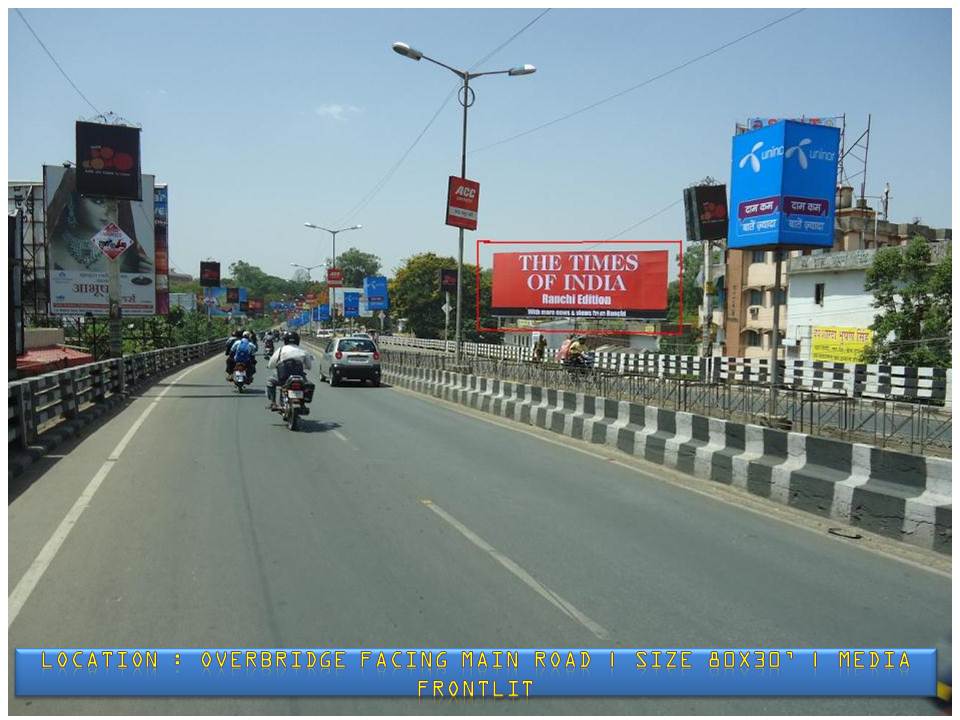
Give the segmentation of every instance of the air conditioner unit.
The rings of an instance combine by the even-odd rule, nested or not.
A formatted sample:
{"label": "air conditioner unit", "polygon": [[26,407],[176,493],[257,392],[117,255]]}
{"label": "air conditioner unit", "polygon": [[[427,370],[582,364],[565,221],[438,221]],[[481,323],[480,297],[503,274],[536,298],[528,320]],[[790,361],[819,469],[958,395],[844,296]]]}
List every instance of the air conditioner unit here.
{"label": "air conditioner unit", "polygon": [[754,306],[748,308],[749,314],[750,319],[758,319],[759,315],[760,307]]}

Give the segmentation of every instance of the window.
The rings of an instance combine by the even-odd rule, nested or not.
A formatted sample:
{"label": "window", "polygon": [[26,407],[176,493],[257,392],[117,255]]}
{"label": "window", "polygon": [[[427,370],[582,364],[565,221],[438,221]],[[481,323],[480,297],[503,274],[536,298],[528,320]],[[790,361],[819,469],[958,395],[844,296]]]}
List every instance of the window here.
{"label": "window", "polygon": [[754,306],[763,306],[763,295],[762,291],[758,290],[751,290],[749,294],[749,305]]}
{"label": "window", "polygon": [[753,347],[761,347],[761,337],[760,333],[750,331],[746,333],[746,341],[748,346]]}
{"label": "window", "polygon": [[[778,301],[781,306],[786,305],[787,301],[787,293],[785,289],[781,289],[776,293],[778,297]],[[771,291],[771,300],[773,299],[774,291]]]}
{"label": "window", "polygon": [[765,263],[765,251],[759,250],[755,250],[752,254],[752,263]]}
{"label": "window", "polygon": [[350,338],[340,340],[338,349],[343,352],[376,352],[376,348],[371,340]]}
{"label": "window", "polygon": [[822,307],[824,305],[825,291],[825,283],[818,283],[815,285],[814,300],[815,304]]}

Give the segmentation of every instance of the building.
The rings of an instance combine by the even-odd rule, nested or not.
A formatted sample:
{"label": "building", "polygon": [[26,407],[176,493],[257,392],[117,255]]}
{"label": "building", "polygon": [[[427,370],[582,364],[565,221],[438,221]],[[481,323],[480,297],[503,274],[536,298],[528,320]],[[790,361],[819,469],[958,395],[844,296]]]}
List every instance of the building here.
{"label": "building", "polygon": [[[877,212],[861,200],[854,207],[852,187],[842,187],[838,191],[834,247],[829,251],[820,249],[785,252],[781,268],[781,283],[779,328],[782,346],[781,357],[805,359],[829,359],[813,356],[812,341],[817,328],[839,330],[867,329],[873,322],[872,298],[864,291],[865,275],[878,248],[894,245],[903,247],[914,235],[921,235],[933,243],[935,255],[941,256],[951,239],[951,229],[936,229],[917,223],[893,223],[879,219]],[[773,338],[773,292],[776,268],[772,251],[726,250],[724,264],[710,274],[716,290],[715,304],[723,308],[722,322],[715,310],[714,319],[719,328],[717,342],[724,355],[744,357],[769,357]],[[844,359],[841,352],[835,359]]]}
{"label": "building", "polygon": [[176,283],[181,284],[192,283],[194,280],[193,276],[187,273],[176,272],[171,269],[168,275],[169,283],[172,284]]}

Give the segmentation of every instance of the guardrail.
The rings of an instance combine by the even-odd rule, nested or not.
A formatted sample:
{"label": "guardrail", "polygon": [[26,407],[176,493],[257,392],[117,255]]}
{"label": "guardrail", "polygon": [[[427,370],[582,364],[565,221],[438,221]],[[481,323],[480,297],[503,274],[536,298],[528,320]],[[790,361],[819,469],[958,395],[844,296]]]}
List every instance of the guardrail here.
{"label": "guardrail", "polygon": [[[952,370],[942,368],[918,368],[873,364],[828,362],[790,359],[780,361],[781,387],[851,398],[871,398],[951,406]],[[595,367],[622,375],[643,375],[667,378],[684,377],[712,383],[769,383],[769,358],[709,357],[653,353],[599,352],[595,354]],[[533,353],[530,347],[463,342],[463,354],[468,357],[481,357],[519,362],[533,362]],[[383,336],[378,343],[384,347],[423,349],[448,353],[455,351],[455,342],[449,341],[392,336]],[[544,354],[545,361],[556,361],[557,351],[547,349]]]}
{"label": "guardrail", "polygon": [[[553,363],[533,363],[467,355],[459,366],[451,354],[431,352],[410,352],[381,348],[383,367],[393,369],[412,368],[470,373],[483,377],[593,395],[667,409],[750,423],[769,424],[769,387],[761,384],[702,381],[696,373],[686,373],[682,363],[670,367],[667,375],[622,374],[614,370],[572,370]],[[937,406],[861,397],[855,398],[790,387],[778,391],[776,416],[786,419],[786,426],[795,431],[816,436],[863,443],[907,452],[950,457],[952,450],[952,413]]]}
{"label": "guardrail", "polygon": [[196,344],[180,346],[131,355],[122,358],[101,361],[36,376],[8,383],[8,448],[26,448],[38,439],[42,426],[58,419],[70,420],[76,416],[82,406],[89,403],[98,403],[122,394],[148,379],[176,368],[208,357],[224,348],[226,338]]}

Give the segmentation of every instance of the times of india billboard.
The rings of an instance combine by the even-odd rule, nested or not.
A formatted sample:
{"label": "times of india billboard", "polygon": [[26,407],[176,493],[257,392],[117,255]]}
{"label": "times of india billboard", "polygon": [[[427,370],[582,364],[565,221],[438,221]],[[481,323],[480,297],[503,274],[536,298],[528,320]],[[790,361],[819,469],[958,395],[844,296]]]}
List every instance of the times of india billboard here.
{"label": "times of india billboard", "polygon": [[667,311],[667,282],[669,255],[667,250],[623,250],[557,252],[545,251],[521,252],[498,252],[493,254],[493,275],[491,315],[507,317],[551,317],[649,319],[664,319]]}

